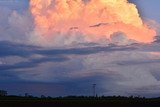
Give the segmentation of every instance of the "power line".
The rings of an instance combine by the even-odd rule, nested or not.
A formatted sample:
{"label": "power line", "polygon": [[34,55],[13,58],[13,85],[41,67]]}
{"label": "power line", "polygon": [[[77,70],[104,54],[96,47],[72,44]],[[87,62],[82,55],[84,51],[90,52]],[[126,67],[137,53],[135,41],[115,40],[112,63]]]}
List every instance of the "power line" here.
{"label": "power line", "polygon": [[93,88],[93,97],[96,97],[96,84],[92,84]]}

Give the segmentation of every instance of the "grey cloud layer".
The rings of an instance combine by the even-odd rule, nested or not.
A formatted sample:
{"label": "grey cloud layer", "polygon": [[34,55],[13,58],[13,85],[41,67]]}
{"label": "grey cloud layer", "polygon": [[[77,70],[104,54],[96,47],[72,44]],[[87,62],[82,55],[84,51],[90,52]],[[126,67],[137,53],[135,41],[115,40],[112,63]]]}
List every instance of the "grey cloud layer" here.
{"label": "grey cloud layer", "polygon": [[[89,91],[89,86],[85,91],[83,88],[92,83],[97,83],[99,86],[98,92],[101,94],[110,95],[126,95],[137,94],[149,96],[150,94],[146,92],[151,90],[154,93],[158,93],[157,89],[150,89],[151,86],[157,87],[159,84],[157,74],[160,74],[154,69],[159,69],[159,63],[160,57],[157,57],[153,54],[148,53],[155,51],[154,46],[160,45],[156,43],[148,45],[140,44],[136,44],[125,46],[118,46],[114,45],[108,46],[99,46],[70,48],[66,48],[60,49],[39,47],[35,46],[16,43],[12,42],[2,41],[0,43],[0,57],[1,61],[0,70],[1,77],[0,78],[1,81],[24,81],[58,83],[58,84],[66,82],[67,85],[63,86],[67,88],[66,92],[70,93],[68,89],[71,85],[76,85],[75,89],[74,94],[81,94],[76,90],[80,90],[87,95],[87,91]],[[16,61],[11,64],[6,63],[10,60],[8,57],[15,57],[15,56],[21,59],[12,58]],[[152,73],[151,70],[155,70]],[[127,92],[124,91],[127,90]]]}

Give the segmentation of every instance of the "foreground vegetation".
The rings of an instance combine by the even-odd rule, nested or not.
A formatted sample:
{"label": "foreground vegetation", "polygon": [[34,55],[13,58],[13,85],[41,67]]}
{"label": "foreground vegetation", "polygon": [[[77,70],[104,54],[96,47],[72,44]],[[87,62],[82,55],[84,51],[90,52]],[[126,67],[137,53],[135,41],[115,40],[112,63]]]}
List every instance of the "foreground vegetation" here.
{"label": "foreground vegetation", "polygon": [[76,96],[60,97],[55,98],[49,97],[41,96],[41,98],[30,96],[23,96],[25,97],[19,96],[1,96],[0,99],[0,107],[72,107],[70,106],[79,107],[100,107],[122,107],[120,106],[125,107],[160,107],[160,98],[154,98],[150,99],[137,97],[119,97],[121,96],[115,97],[117,96],[109,97],[103,97],[105,96],[99,97],[87,97],[83,96],[77,97]]}

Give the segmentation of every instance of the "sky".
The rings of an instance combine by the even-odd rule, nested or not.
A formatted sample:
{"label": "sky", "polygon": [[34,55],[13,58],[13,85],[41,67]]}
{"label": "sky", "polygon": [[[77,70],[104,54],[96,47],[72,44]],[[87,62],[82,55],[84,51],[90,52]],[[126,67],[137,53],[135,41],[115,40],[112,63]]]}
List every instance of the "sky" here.
{"label": "sky", "polygon": [[137,5],[140,12],[143,17],[146,17],[150,19],[156,20],[158,22],[160,22],[159,16],[160,18],[160,13],[158,11],[160,7],[159,6],[160,1],[158,0],[146,0],[148,1],[144,0],[129,0],[132,2],[136,4]]}
{"label": "sky", "polygon": [[[32,95],[38,96],[42,95],[51,96],[83,95],[93,95],[93,91],[92,84],[96,84],[96,92],[98,96],[104,95],[109,96],[116,95],[129,96],[133,95],[136,96],[138,95],[148,97],[159,97],[160,89],[160,48],[159,36],[160,20],[159,6],[160,2],[159,0],[129,0],[136,5],[143,21],[150,29],[154,29],[157,37],[154,41],[147,43],[138,42],[129,38],[125,32],[119,32],[113,33],[109,39],[99,38],[95,40],[89,39],[86,40],[84,32],[78,31],[76,26],[70,27],[75,31],[66,33],[66,28],[65,26],[61,28],[63,32],[53,32],[49,26],[49,33],[45,31],[46,27],[40,27],[44,23],[36,24],[33,13],[30,10],[28,0],[0,0],[0,90],[7,90],[9,94],[20,95],[24,95],[24,93],[28,93]],[[93,27],[105,26],[111,23],[96,23],[89,27]],[[46,36],[38,36],[42,34],[48,35]],[[61,20],[56,23],[61,24]],[[52,37],[49,35],[55,35]],[[44,13],[44,11],[40,14]]]}

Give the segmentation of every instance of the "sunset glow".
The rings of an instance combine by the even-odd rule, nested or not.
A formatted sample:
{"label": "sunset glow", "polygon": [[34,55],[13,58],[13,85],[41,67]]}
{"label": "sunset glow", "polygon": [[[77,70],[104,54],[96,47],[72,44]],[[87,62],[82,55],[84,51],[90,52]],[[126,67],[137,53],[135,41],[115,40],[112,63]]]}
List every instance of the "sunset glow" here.
{"label": "sunset glow", "polygon": [[153,38],[156,34],[155,30],[151,29],[147,26],[144,24],[136,7],[137,6],[133,4],[128,2],[128,0],[91,0],[87,2],[85,2],[82,0],[30,0],[30,10],[34,18],[35,27],[34,31],[37,32],[39,36],[45,36],[46,39],[50,37],[54,37],[58,31],[62,34],[66,34],[66,33],[71,31],[80,32],[84,35],[85,35],[85,39],[89,41],[96,41],[100,39],[107,38],[109,39],[111,34],[115,32],[122,32],[126,34],[129,39],[132,39],[137,41],[146,43],[154,41],[153,40]]}

